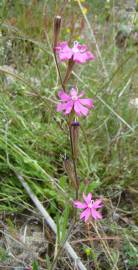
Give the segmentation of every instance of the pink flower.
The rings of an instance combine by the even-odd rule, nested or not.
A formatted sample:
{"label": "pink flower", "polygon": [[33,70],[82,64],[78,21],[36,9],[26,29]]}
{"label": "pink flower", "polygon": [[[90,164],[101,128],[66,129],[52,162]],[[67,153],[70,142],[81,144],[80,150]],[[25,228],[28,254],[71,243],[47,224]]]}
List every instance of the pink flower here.
{"label": "pink flower", "polygon": [[90,192],[86,197],[84,193],[83,192],[83,197],[84,201],[83,203],[79,201],[74,201],[74,205],[75,207],[80,209],[84,209],[85,210],[81,213],[80,218],[81,219],[82,219],[86,222],[91,217],[93,217],[95,220],[103,218],[102,217],[102,216],[96,209],[100,208],[104,205],[102,205],[102,200],[100,199],[94,200],[96,201],[92,200],[92,195]]}
{"label": "pink flower", "polygon": [[61,61],[63,61],[71,59],[75,62],[81,64],[91,60],[94,60],[95,58],[93,54],[89,51],[86,45],[82,45],[78,43],[80,42],[74,41],[74,46],[71,48],[69,47],[67,42],[66,41],[64,42],[59,43],[55,49]]}
{"label": "pink flower", "polygon": [[73,109],[77,115],[80,116],[84,115],[85,117],[88,114],[89,110],[90,109],[94,107],[93,102],[93,100],[88,98],[81,98],[84,94],[85,93],[80,93],[80,95],[78,95],[77,90],[74,88],[72,88],[70,92],[70,94],[68,94],[62,90],[60,91],[59,91],[58,95],[61,100],[61,101],[57,106],[57,110],[58,112],[63,111],[65,115],[70,114]]}

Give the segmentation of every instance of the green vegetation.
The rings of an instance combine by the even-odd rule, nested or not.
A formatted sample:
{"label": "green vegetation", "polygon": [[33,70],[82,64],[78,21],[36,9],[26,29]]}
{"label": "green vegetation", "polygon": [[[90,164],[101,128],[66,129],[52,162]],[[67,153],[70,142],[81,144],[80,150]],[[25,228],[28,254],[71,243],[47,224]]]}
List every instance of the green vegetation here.
{"label": "green vegetation", "polygon": [[[71,80],[72,84],[77,82],[77,87],[87,92],[88,96],[94,99],[95,108],[86,120],[81,120],[80,148],[78,166],[78,172],[81,184],[80,191],[94,191],[94,195],[102,195],[105,199],[105,209],[104,218],[101,223],[102,230],[107,237],[112,235],[120,238],[119,242],[109,242],[108,246],[115,265],[116,261],[119,269],[135,270],[138,263],[135,258],[137,253],[137,245],[136,240],[138,215],[136,207],[137,203],[137,136],[136,132],[138,123],[138,108],[134,102],[137,97],[138,71],[138,16],[136,11],[130,12],[126,11],[127,1],[123,1],[122,6],[114,5],[114,1],[84,1],[83,5],[87,10],[87,16],[96,39],[96,44],[81,11],[76,1],[71,0],[64,6],[62,1],[31,1],[11,1],[3,0],[0,4],[0,173],[0,212],[3,222],[6,223],[5,215],[11,218],[11,222],[16,227],[12,214],[33,213],[34,207],[18,180],[14,172],[21,173],[34,192],[45,205],[55,221],[60,217],[58,226],[62,228],[66,237],[66,230],[73,215],[70,203],[70,198],[74,198],[75,192],[69,185],[68,177],[64,171],[63,160],[65,155],[70,156],[70,148],[68,134],[66,130],[66,123],[60,113],[56,113],[57,92],[60,86],[51,49],[52,37],[53,16],[59,13],[63,16],[61,39],[87,41],[89,48],[97,56],[95,61],[86,65],[75,67]],[[109,261],[106,257],[100,243],[94,242],[90,244],[83,242],[75,247],[89,269],[112,269]],[[78,223],[75,236],[73,232],[73,239],[85,238],[79,231],[84,229],[84,235],[88,237],[85,229]],[[7,256],[2,246],[0,250],[0,261],[6,260]],[[33,269],[39,269],[36,260],[33,264]],[[101,59],[97,53],[97,45],[100,51]],[[65,73],[65,65],[63,64],[61,72]],[[67,269],[64,260],[62,269]],[[45,268],[42,263],[38,258],[39,263]],[[60,216],[64,209],[64,216]],[[95,232],[93,237],[98,237]],[[92,246],[95,252],[91,251]]]}

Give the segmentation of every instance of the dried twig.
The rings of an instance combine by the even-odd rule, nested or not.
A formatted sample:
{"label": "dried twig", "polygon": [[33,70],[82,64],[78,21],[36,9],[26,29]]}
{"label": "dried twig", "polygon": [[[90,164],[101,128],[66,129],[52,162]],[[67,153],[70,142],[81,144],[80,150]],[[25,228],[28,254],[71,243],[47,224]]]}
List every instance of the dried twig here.
{"label": "dried twig", "polygon": [[101,239],[104,240],[112,240],[119,241],[122,239],[119,237],[115,236],[113,237],[100,237],[102,238],[96,237],[90,237],[82,239],[76,240],[71,241],[71,243],[75,244],[85,242],[92,241],[90,240],[95,241],[101,241]]}

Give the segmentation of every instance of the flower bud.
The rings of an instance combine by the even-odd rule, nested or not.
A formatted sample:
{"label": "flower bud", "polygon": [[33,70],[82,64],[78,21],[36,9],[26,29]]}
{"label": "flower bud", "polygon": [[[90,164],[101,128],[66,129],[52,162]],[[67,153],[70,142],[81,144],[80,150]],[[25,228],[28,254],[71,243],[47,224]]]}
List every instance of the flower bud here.
{"label": "flower bud", "polygon": [[78,149],[79,133],[80,123],[75,121],[74,120],[71,124],[71,134],[72,142],[73,154],[73,158],[76,159],[77,159],[78,153]]}
{"label": "flower bud", "polygon": [[56,16],[54,19],[54,35],[53,48],[55,48],[57,44],[60,31],[61,23],[61,16]]}
{"label": "flower bud", "polygon": [[69,178],[69,180],[73,187],[77,188],[75,175],[74,170],[73,164],[72,161],[67,158],[65,159],[64,160],[64,167],[65,171],[67,174]]}

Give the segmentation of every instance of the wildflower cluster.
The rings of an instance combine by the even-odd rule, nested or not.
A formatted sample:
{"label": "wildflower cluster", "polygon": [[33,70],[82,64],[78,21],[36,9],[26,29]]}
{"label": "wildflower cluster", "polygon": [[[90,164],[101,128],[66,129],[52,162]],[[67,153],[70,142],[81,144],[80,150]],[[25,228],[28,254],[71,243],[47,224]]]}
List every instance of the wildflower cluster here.
{"label": "wildflower cluster", "polygon": [[[94,107],[93,102],[93,100],[88,98],[82,99],[80,98],[85,94],[83,93],[78,94],[78,90],[74,86],[70,91],[68,95],[65,91],[61,90],[58,94],[59,97],[61,102],[59,103],[57,107],[57,111],[64,111],[64,114],[70,114],[72,111],[76,113],[77,116],[86,116],[88,113],[89,109],[93,108]],[[69,61],[67,72],[68,73],[67,78],[68,79],[73,67],[74,63],[77,63],[82,64],[86,62],[91,61],[95,59],[94,55],[89,51],[86,45],[82,45],[78,43],[80,42],[75,41],[73,46],[71,49],[68,45],[67,42],[62,42],[58,44],[55,48],[55,52],[58,54],[60,61]]]}
{"label": "wildflower cluster", "polygon": [[[96,210],[103,206],[101,199],[95,200],[95,202],[92,198],[92,194],[90,192],[86,197],[84,193],[83,194],[84,203],[78,201],[79,182],[77,174],[76,166],[77,156],[78,151],[77,150],[79,126],[81,125],[76,121],[76,117],[87,116],[89,112],[89,110],[94,108],[93,100],[89,98],[84,98],[85,92],[79,92],[76,86],[72,86],[72,87],[68,92],[66,89],[66,85],[69,79],[75,64],[83,64],[89,61],[94,61],[95,57],[88,49],[88,48],[85,44],[81,45],[78,41],[74,41],[72,48],[69,46],[67,41],[58,42],[59,29],[60,23],[58,15],[56,20],[55,18],[54,29],[54,43],[53,50],[62,86],[62,89],[58,93],[59,101],[57,105],[57,112],[61,112],[71,121],[67,121],[69,128],[70,134],[70,138],[72,154],[72,161],[68,160],[65,161],[65,169],[69,177],[74,184],[75,182],[76,195],[76,199],[74,202],[74,207],[76,208],[83,209],[79,219],[83,219],[86,222],[90,220],[91,217],[96,220],[102,218],[101,213]],[[63,80],[61,75],[60,70],[58,65],[57,56],[61,62],[63,61],[67,61],[67,67],[65,76]]]}

